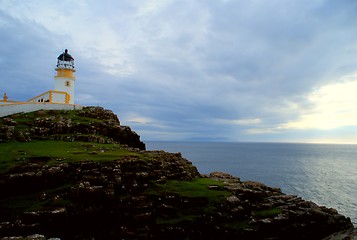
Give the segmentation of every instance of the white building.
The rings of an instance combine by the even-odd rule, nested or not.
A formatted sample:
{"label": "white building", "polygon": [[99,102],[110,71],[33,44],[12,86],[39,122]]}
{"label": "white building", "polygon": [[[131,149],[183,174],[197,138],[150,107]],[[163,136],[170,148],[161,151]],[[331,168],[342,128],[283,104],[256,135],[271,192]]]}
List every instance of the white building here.
{"label": "white building", "polygon": [[56,74],[54,78],[55,81],[54,90],[50,90],[36,96],[24,102],[18,101],[13,101],[9,100],[5,92],[3,98],[0,102],[0,117],[10,115],[15,113],[36,111],[41,109],[46,110],[68,110],[76,108],[77,109],[82,107],[74,104],[75,98],[75,81],[76,79],[74,75],[75,70],[74,65],[74,58],[69,54],[67,48],[57,59]]}

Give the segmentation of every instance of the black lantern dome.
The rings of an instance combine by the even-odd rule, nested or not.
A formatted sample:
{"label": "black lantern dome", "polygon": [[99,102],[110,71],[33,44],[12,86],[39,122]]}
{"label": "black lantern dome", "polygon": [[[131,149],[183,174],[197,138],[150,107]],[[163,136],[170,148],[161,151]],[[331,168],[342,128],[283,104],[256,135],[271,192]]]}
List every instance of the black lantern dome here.
{"label": "black lantern dome", "polygon": [[74,61],[74,58],[69,54],[67,49],[65,49],[65,52],[60,55],[59,56],[57,59],[63,61]]}
{"label": "black lantern dome", "polygon": [[65,49],[65,52],[64,52],[58,56],[57,67],[57,68],[68,69],[72,69],[74,72],[74,58],[69,54],[67,49]]}

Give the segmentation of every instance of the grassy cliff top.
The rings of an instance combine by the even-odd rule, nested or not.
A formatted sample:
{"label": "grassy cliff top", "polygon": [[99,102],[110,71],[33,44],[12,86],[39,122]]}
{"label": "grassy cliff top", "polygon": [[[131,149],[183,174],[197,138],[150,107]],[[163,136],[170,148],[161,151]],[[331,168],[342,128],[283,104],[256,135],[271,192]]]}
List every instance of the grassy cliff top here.
{"label": "grassy cliff top", "polygon": [[12,168],[25,163],[34,162],[41,162],[46,164],[53,165],[57,163],[70,162],[90,161],[105,162],[119,160],[124,157],[133,156],[144,158],[144,154],[139,154],[141,153],[131,151],[119,144],[114,143],[108,144],[103,144],[88,142],[70,142],[50,140],[37,141],[25,142],[9,142],[0,144],[0,173],[3,173]]}
{"label": "grassy cliff top", "polygon": [[140,141],[140,136],[127,126],[122,126],[117,116],[112,111],[97,107],[87,107],[80,110],[71,110],[67,111],[61,110],[50,110],[46,111],[42,110],[30,113],[16,114],[6,117],[0,118],[0,142],[9,142],[13,141],[22,142],[27,142],[35,140],[57,140],[90,142],[103,143],[118,143],[141,149],[145,149],[145,144]]}
{"label": "grassy cliff top", "polygon": [[279,189],[268,187],[261,183],[249,182],[241,182],[239,178],[223,173],[212,173],[208,176],[201,176],[196,167],[179,153],[169,153],[162,151],[145,151],[139,136],[128,127],[120,125],[119,119],[111,111],[100,108],[88,108],[83,110],[69,111],[42,111],[26,114],[18,114],[0,119],[0,237],[27,235],[38,233],[63,239],[247,239],[320,239],[332,233],[352,227],[351,220],[339,214],[336,210],[318,206],[295,196],[284,195]]}

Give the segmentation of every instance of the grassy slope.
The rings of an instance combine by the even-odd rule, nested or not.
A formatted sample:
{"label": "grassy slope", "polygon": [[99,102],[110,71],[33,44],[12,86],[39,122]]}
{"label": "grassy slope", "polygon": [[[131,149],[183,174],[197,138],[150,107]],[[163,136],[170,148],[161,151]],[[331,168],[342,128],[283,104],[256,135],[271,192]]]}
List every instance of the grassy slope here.
{"label": "grassy slope", "polygon": [[[155,154],[151,154],[132,152],[122,147],[118,144],[103,144],[83,142],[71,142],[47,140],[45,141],[19,142],[9,142],[0,144],[0,174],[4,173],[17,165],[27,162],[33,161],[48,165],[66,162],[89,161],[97,161],[102,162],[113,161],[130,156],[138,157],[144,160],[155,159]],[[194,215],[201,215],[202,206],[210,213],[214,210],[214,205],[230,194],[228,191],[223,189],[224,183],[206,178],[200,178],[193,181],[178,181],[174,180],[168,181],[164,184],[157,184],[148,189],[145,194],[151,195],[162,196],[173,195],[184,198],[199,198],[204,199],[203,205],[182,211],[178,210],[179,218],[167,219],[164,222],[178,221]],[[0,201],[0,206],[11,211],[20,212],[26,210],[37,210],[49,203],[45,202],[39,202],[38,197],[40,192],[23,195],[10,197]],[[46,189],[46,194],[50,196],[64,189]],[[218,186],[213,191],[208,187],[212,185]],[[67,188],[71,186],[63,186]]]}
{"label": "grassy slope", "polygon": [[[199,224],[211,218],[208,216],[215,216],[221,211],[223,206],[227,204],[226,199],[233,193],[226,189],[224,182],[207,178],[197,178],[190,181],[185,181],[169,180],[163,183],[150,182],[148,188],[140,194],[148,196],[153,199],[169,198],[167,201],[172,197],[176,198],[175,204],[169,205],[164,204],[165,207],[158,205],[158,209],[153,213],[153,221],[159,226],[172,226],[189,224]],[[59,163],[68,162],[88,161],[105,162],[118,160],[132,156],[147,161],[155,160],[158,156],[153,152],[133,152],[123,147],[119,144],[103,144],[83,142],[71,142],[48,140],[44,141],[20,142],[9,142],[0,144],[0,174],[4,174],[8,170],[20,164],[33,161],[48,165]],[[36,211],[70,206],[74,204],[66,196],[65,192],[70,192],[73,183],[67,182],[62,185],[27,193],[5,196],[0,199],[0,211],[3,215],[0,220],[8,220],[8,217],[15,219],[27,211]],[[227,229],[240,230],[247,228],[252,228],[245,217],[237,219],[226,219],[224,225]],[[253,213],[258,217],[263,218],[275,216],[283,211],[279,208],[274,208],[270,209],[263,209]],[[45,201],[38,198],[43,194],[47,195]],[[123,196],[117,195],[116,197],[119,201]],[[129,200],[131,196],[125,195]]]}
{"label": "grassy slope", "polygon": [[[83,116],[76,114],[76,111],[72,110],[65,111],[57,110],[56,111],[50,110],[44,110],[40,116],[37,112],[31,112],[23,114],[16,114],[11,116],[11,120],[12,119],[17,123],[16,128],[24,130],[25,129],[29,129],[31,124],[28,123],[31,123],[35,118],[39,118],[42,119],[48,117],[53,117],[56,119],[62,118],[65,119],[71,119],[73,122],[78,123],[82,123],[101,122],[101,120],[99,119]],[[4,118],[0,118],[0,124],[6,124],[4,120]],[[87,110],[82,110],[85,111]]]}
{"label": "grassy slope", "polygon": [[[156,220],[156,224],[176,224],[187,221],[189,222],[198,220],[206,215],[215,214],[219,205],[223,203],[225,198],[232,194],[228,190],[224,189],[224,183],[220,181],[206,178],[198,178],[191,181],[182,181],[170,180],[163,184],[157,184],[147,190],[145,194],[151,195],[155,195],[159,197],[164,196],[174,196],[183,199],[182,206],[178,207],[179,206],[174,207],[170,210],[171,214],[158,214]],[[190,199],[191,204],[187,205],[184,203]],[[210,188],[211,186],[215,186],[214,188]]]}
{"label": "grassy slope", "polygon": [[46,141],[16,142],[0,143],[0,173],[3,173],[9,169],[19,164],[32,160],[46,160],[48,164],[54,163],[59,160],[63,162],[70,162],[91,160],[92,161],[112,161],[117,160],[124,156],[139,156],[138,153],[131,152],[123,148],[118,144],[103,144],[83,142],[75,142],[53,141],[50,140]]}

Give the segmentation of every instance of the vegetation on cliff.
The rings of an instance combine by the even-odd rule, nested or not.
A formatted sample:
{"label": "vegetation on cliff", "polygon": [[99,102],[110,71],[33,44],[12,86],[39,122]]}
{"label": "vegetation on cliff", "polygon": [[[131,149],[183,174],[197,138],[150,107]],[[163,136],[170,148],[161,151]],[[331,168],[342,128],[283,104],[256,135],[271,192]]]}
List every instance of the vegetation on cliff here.
{"label": "vegetation on cliff", "polygon": [[145,151],[138,135],[126,127],[121,127],[118,119],[112,112],[101,108],[89,108],[77,111],[44,111],[28,114],[20,114],[0,119],[0,200],[0,239],[6,239],[10,236],[34,236],[27,239],[44,239],[51,237],[58,237],[62,239],[161,239],[165,238],[180,239],[320,239],[332,233],[351,228],[351,221],[333,209],[319,206],[296,196],[285,195],[278,189],[254,182],[242,182],[239,178],[223,173],[216,172],[206,176],[201,176],[194,165],[178,153],[169,153],[162,151]]}
{"label": "vegetation on cliff", "polygon": [[34,140],[54,140],[77,141],[104,143],[118,143],[145,150],[145,144],[140,141],[140,136],[134,132],[127,126],[122,126],[117,116],[112,111],[104,109],[100,107],[86,107],[81,110],[65,111],[59,111],[53,110],[32,112],[32,113],[17,114],[0,119],[0,142],[18,141],[22,142],[26,142]]}
{"label": "vegetation on cliff", "polygon": [[131,151],[119,144],[115,143],[103,144],[88,142],[70,142],[50,140],[45,140],[41,141],[35,140],[37,141],[25,142],[9,142],[5,144],[0,144],[0,173],[22,164],[32,162],[30,161],[44,162],[48,165],[53,165],[59,162],[66,163],[84,161],[98,161],[102,162],[118,160],[119,159],[130,156],[144,158],[143,154]]}

